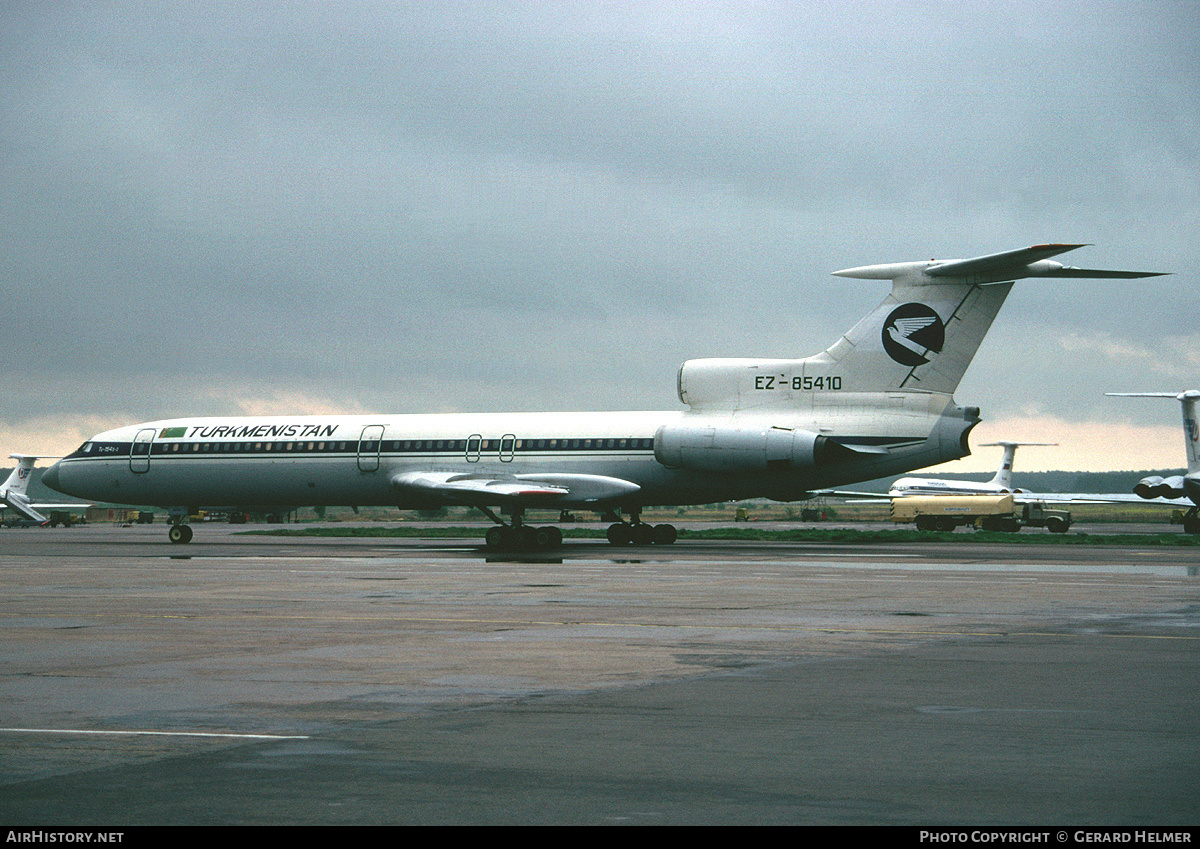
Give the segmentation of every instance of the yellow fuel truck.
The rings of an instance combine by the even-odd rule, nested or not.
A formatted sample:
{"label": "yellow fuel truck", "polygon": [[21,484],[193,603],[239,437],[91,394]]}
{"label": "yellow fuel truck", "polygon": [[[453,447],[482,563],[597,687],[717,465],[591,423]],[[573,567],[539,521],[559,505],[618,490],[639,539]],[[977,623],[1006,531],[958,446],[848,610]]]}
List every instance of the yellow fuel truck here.
{"label": "yellow fuel truck", "polygon": [[891,508],[892,521],[899,523],[914,523],[919,530],[951,531],[960,525],[968,525],[984,530],[1015,532],[1026,526],[1043,527],[1054,533],[1065,533],[1071,525],[1071,514],[1065,510],[1047,508],[1044,502],[1017,503],[1010,493],[995,495],[951,495],[911,496],[892,499]]}

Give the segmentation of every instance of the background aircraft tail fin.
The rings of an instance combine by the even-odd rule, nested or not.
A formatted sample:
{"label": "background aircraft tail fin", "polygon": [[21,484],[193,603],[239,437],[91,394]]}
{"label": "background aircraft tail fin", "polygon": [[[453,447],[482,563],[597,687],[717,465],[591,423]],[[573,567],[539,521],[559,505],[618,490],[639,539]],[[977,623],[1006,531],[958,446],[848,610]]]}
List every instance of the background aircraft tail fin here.
{"label": "background aircraft tail fin", "polygon": [[10,457],[18,460],[18,465],[0,487],[0,493],[9,494],[25,495],[31,477],[34,464],[38,458],[36,455],[10,454]]}
{"label": "background aircraft tail fin", "polygon": [[1004,451],[999,468],[990,483],[1008,490],[1012,490],[1013,468],[1016,448],[1022,446],[1050,446],[1057,445],[1057,443],[1029,443],[1021,442],[1001,441],[993,443],[983,443],[979,447],[989,447],[998,446],[1003,447]]}
{"label": "background aircraft tail fin", "polygon": [[27,519],[40,523],[45,523],[49,521],[31,507],[26,492],[32,473],[33,466],[38,457],[29,455],[13,454],[9,456],[18,460],[18,465],[0,487],[0,506],[9,508]]}
{"label": "background aircraft tail fin", "polygon": [[1200,425],[1197,421],[1196,414],[1197,401],[1200,401],[1200,390],[1188,390],[1183,392],[1110,393],[1105,393],[1110,396],[1123,397],[1144,397],[1173,398],[1181,402],[1185,450],[1188,476],[1200,472]]}

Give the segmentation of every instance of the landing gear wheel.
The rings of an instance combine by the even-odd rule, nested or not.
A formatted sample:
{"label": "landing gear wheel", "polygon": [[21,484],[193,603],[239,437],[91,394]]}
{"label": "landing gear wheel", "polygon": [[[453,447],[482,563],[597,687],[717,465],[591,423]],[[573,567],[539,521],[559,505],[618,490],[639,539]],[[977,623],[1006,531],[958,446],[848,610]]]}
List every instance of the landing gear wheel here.
{"label": "landing gear wheel", "polygon": [[606,535],[608,540],[611,544],[621,546],[630,544],[633,540],[632,527],[624,523],[619,522],[609,526]]}
{"label": "landing gear wheel", "polygon": [[535,548],[537,544],[537,529],[526,525],[523,525],[515,529],[515,537],[516,547],[522,550],[529,550]]}
{"label": "landing gear wheel", "polygon": [[563,539],[561,530],[553,526],[537,527],[535,544],[538,548],[545,549],[550,549],[560,547]]}
{"label": "landing gear wheel", "polygon": [[485,535],[485,540],[487,548],[494,550],[498,550],[511,547],[516,537],[508,526],[495,526],[488,529]]}
{"label": "landing gear wheel", "polygon": [[185,544],[191,541],[193,534],[192,530],[189,525],[181,524],[170,526],[168,533],[168,537],[172,543],[181,544]]}
{"label": "landing gear wheel", "polygon": [[655,545],[667,545],[674,544],[679,536],[677,530],[672,524],[660,524],[653,527],[652,534],[652,540]]}
{"label": "landing gear wheel", "polygon": [[650,524],[639,523],[632,526],[632,540],[634,545],[642,546],[651,545],[653,542],[653,528]]}

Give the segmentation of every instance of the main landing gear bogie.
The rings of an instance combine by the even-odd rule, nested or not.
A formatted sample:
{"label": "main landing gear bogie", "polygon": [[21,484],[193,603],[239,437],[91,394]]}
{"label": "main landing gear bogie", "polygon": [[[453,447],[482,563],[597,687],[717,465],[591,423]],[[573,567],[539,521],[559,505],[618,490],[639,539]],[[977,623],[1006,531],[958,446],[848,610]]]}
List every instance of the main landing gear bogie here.
{"label": "main landing gear bogie", "polygon": [[[487,550],[532,551],[556,549],[562,545],[563,537],[561,530],[553,526],[535,527],[524,524],[524,511],[519,509],[513,511],[512,522],[506,523],[492,510],[486,507],[477,507],[497,524],[486,531],[485,540]],[[612,511],[605,514],[606,518],[617,520],[608,527],[606,534],[609,543],[620,546],[672,545],[678,538],[677,528],[670,524],[651,525],[640,520],[640,511],[631,511],[628,523],[621,520],[620,512]]]}
{"label": "main landing gear bogie", "polygon": [[537,527],[525,525],[498,525],[488,529],[485,538],[487,548],[493,550],[545,550],[557,548],[562,544],[562,531],[553,526]]}
{"label": "main landing gear bogie", "polygon": [[631,523],[619,522],[609,526],[606,535],[609,542],[614,545],[634,545],[638,546],[657,545],[669,545],[675,543],[678,537],[677,529],[673,525],[667,524],[652,525],[640,522]]}

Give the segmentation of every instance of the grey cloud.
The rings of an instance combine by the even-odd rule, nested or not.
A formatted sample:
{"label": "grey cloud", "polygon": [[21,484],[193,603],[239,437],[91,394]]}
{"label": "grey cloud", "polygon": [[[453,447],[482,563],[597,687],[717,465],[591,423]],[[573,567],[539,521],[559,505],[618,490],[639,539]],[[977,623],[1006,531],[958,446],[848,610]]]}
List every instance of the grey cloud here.
{"label": "grey cloud", "polygon": [[[1004,413],[1031,401],[1064,416],[1104,414],[1094,401],[1108,384],[1160,379],[1129,363],[1066,355],[1037,336],[1053,326],[1154,349],[1160,339],[1195,336],[1198,202],[1197,15],[1192,4],[1049,5],[898,4],[861,10],[820,5],[711,6],[689,12],[640,4],[583,10],[545,5],[305,4],[274,6],[154,4],[137,13],[98,3],[4,11],[0,225],[6,241],[0,272],[33,350],[8,347],[0,363],[48,388],[37,407],[45,414],[139,403],[147,415],[222,410],[204,386],[229,387],[230,398],[266,385],[411,411],[429,407],[611,408],[673,405],[674,369],[689,355],[809,355],[825,346],[885,294],[875,285],[829,277],[836,268],[894,260],[976,255],[1051,239],[1097,243],[1066,258],[1071,264],[1175,270],[1178,276],[1137,286],[1089,281],[1019,284],[958,395]],[[155,385],[140,402],[129,386]]]}

